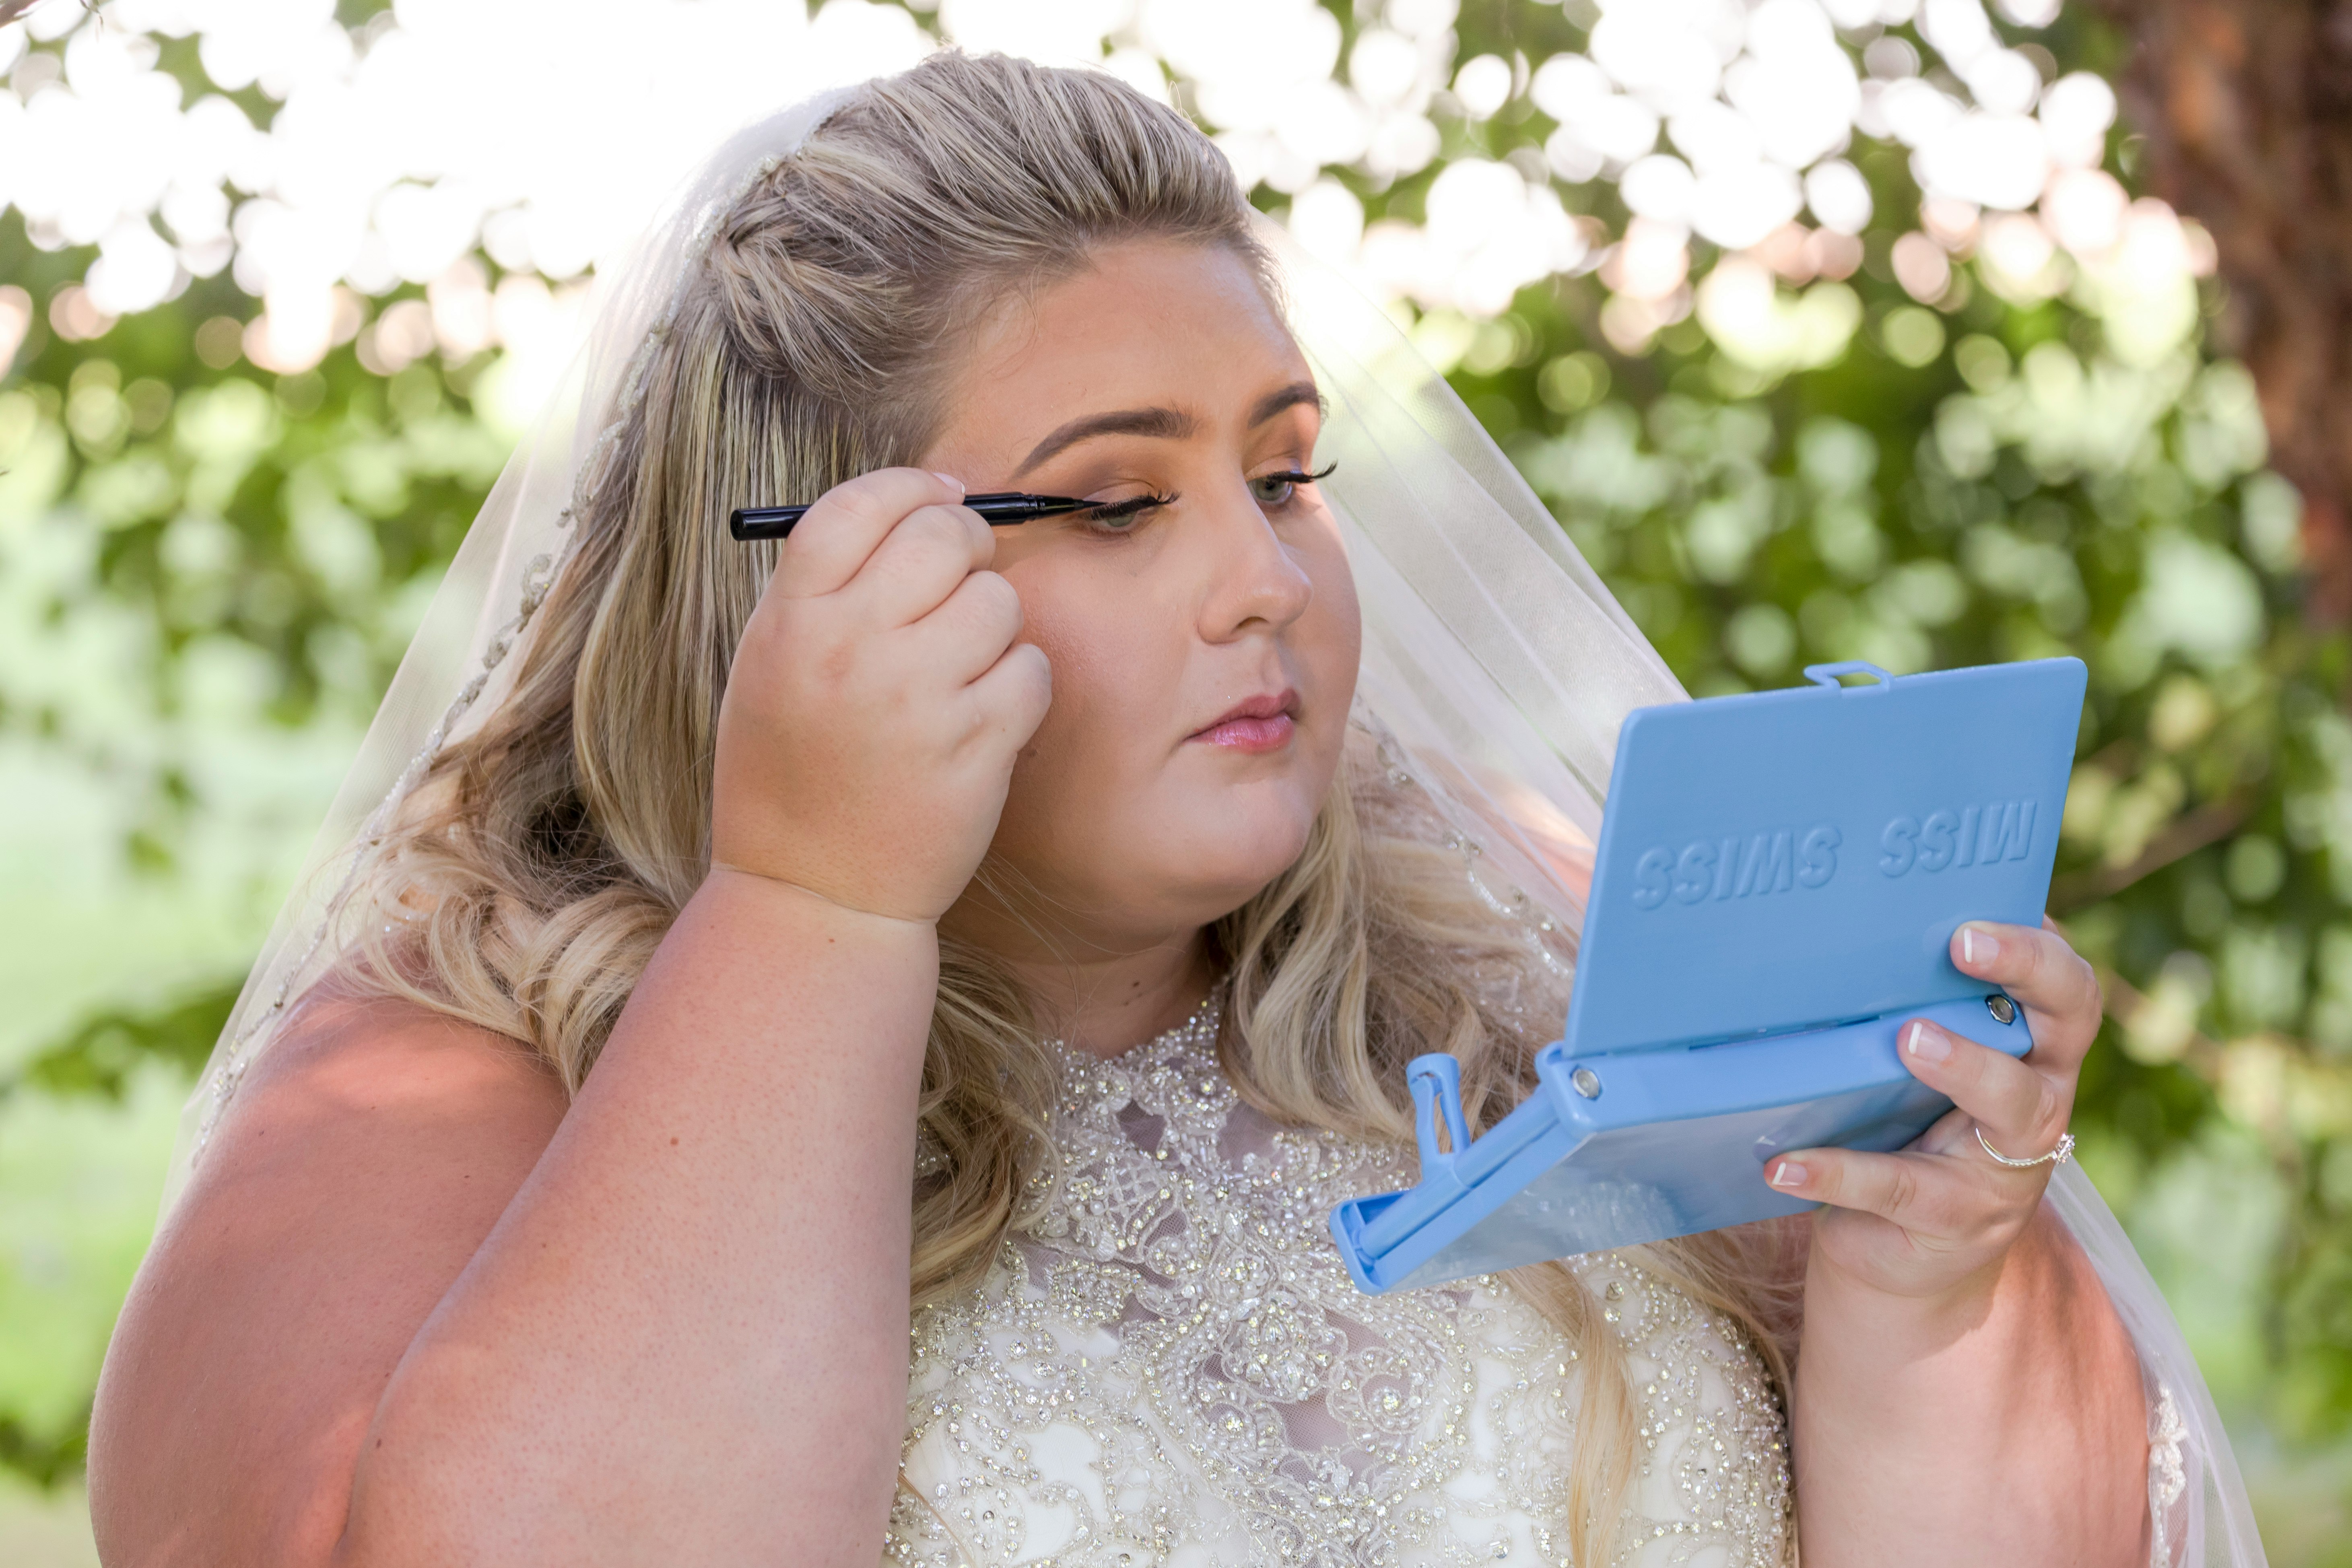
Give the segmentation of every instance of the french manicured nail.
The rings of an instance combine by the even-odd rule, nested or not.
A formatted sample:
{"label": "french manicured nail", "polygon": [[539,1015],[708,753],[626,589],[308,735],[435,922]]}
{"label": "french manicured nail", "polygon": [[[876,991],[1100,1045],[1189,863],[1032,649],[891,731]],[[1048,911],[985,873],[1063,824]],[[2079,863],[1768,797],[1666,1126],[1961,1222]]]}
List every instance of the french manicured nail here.
{"label": "french manicured nail", "polygon": [[1803,1165],[1790,1161],[1783,1161],[1776,1167],[1769,1184],[1782,1188],[1791,1188],[1801,1185],[1806,1180],[1807,1173]]}
{"label": "french manicured nail", "polygon": [[934,470],[935,477],[939,478],[957,489],[959,493],[962,493],[965,489],[963,482],[955,476]]}
{"label": "french manicured nail", "polygon": [[1962,962],[1972,964],[1989,962],[1998,957],[2000,951],[2000,942],[1989,932],[1971,926],[1962,927],[1963,946]]}
{"label": "french manicured nail", "polygon": [[1941,1032],[1920,1021],[1914,1021],[1906,1030],[1905,1047],[1912,1057],[1925,1061],[1941,1062],[1948,1058],[1951,1053],[1950,1044]]}

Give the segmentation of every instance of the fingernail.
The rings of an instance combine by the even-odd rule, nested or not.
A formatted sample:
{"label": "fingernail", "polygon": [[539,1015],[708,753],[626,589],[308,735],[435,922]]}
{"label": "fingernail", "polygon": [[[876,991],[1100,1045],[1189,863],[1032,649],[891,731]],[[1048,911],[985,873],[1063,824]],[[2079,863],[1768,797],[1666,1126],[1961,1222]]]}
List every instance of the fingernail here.
{"label": "fingernail", "polygon": [[1962,928],[1963,946],[1962,962],[1970,964],[1990,961],[2000,954],[2000,943],[1990,933],[1971,926]]}
{"label": "fingernail", "polygon": [[1927,1061],[1942,1062],[1950,1057],[1950,1045],[1939,1030],[1933,1029],[1924,1022],[1915,1021],[1908,1027],[1905,1047],[1912,1057]]}
{"label": "fingernail", "polygon": [[963,493],[965,487],[962,481],[955,476],[935,470],[934,475],[944,482],[955,488],[959,494]]}
{"label": "fingernail", "polygon": [[1806,1180],[1807,1173],[1803,1165],[1790,1161],[1783,1161],[1776,1168],[1769,1180],[1769,1184],[1780,1188],[1792,1188],[1800,1185]]}

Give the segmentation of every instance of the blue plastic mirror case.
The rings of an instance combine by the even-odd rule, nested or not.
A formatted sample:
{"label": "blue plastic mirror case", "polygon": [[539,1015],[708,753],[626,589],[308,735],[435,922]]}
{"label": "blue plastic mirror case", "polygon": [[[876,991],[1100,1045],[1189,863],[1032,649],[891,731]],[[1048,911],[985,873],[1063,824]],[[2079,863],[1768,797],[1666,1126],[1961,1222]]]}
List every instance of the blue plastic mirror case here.
{"label": "blue plastic mirror case", "polygon": [[[1948,963],[1948,939],[1968,918],[2037,924],[2046,899],[2081,713],[2085,671],[2079,660],[2062,658],[1893,678],[1866,666],[1815,666],[1811,686],[1639,710],[1622,726],[1564,1037],[1580,1056],[1783,1033],[1982,994],[1982,987]],[[1837,687],[1839,673],[1870,674],[1869,684]]]}
{"label": "blue plastic mirror case", "polygon": [[1408,1069],[1417,1110],[1422,1177],[1413,1188],[1343,1202],[1331,1215],[1332,1233],[1353,1279],[1368,1293],[1425,1286],[1540,1261],[1709,1230],[1818,1207],[1769,1188],[1763,1166],[1784,1151],[1829,1145],[1876,1150],[1901,1149],[1951,1108],[1950,1100],[1919,1082],[1902,1064],[1897,1033],[1915,1016],[2018,1058],[2032,1047],[2023,1014],[2000,995],[2008,1024],[1980,998],[1949,1003],[1831,1028],[1701,1048],[1575,1058],[1558,1042],[1538,1056],[1538,1090],[1480,1138],[1470,1140],[1462,1121],[1456,1060],[1448,1054],[1417,1058]]}
{"label": "blue plastic mirror case", "polygon": [[2085,682],[2079,660],[2055,659],[1898,678],[1869,664],[1813,666],[1809,687],[1637,710],[1622,729],[1565,1036],[1538,1056],[1538,1092],[1478,1139],[1466,1136],[1452,1059],[1424,1056],[1408,1072],[1420,1130],[1422,1180],[1411,1190],[1352,1200],[1333,1212],[1331,1229],[1360,1287],[1382,1291],[1732,1225],[1813,1207],[1768,1187],[1761,1166],[1780,1152],[1807,1146],[1901,1148],[1950,1108],[1903,1067],[1895,1035],[1915,1016],[2018,1057],[2032,1043],[2015,1005],[1950,964],[1948,942],[1964,919],[2035,923],[2045,900]]}

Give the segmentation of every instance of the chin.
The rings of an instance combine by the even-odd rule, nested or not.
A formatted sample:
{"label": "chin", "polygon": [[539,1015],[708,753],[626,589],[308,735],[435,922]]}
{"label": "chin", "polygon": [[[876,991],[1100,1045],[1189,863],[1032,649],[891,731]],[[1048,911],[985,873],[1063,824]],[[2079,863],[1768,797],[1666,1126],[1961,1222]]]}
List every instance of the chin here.
{"label": "chin", "polygon": [[1286,872],[1304,851],[1316,813],[1288,805],[1277,812],[1265,809],[1258,809],[1208,812],[1194,832],[1183,834],[1163,858],[1169,887],[1182,889],[1182,901],[1199,911],[1198,921],[1205,924],[1240,907]]}

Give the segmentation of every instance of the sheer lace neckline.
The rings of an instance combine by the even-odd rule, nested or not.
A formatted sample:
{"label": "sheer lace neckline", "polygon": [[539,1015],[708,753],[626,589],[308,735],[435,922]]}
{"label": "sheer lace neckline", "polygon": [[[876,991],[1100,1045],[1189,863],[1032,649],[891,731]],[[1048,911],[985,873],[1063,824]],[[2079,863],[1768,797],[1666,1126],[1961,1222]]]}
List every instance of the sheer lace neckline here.
{"label": "sheer lace neckline", "polygon": [[1105,1068],[1133,1069],[1180,1053],[1213,1057],[1223,1022],[1228,984],[1221,977],[1190,1016],[1173,1027],[1108,1057],[1078,1048],[1059,1037],[1048,1037],[1043,1044],[1067,1075],[1072,1071],[1092,1071]]}
{"label": "sheer lace neckline", "polygon": [[[1045,1041],[1061,1079],[1044,1127],[1049,1145],[984,1279],[919,1311],[912,1325],[906,1444],[887,1559],[911,1568],[1450,1568],[1568,1559],[1570,1466],[1583,1403],[1584,1358],[1530,1303],[1483,1279],[1374,1297],[1358,1291],[1329,1237],[1327,1216],[1339,1200],[1410,1183],[1412,1150],[1276,1122],[1243,1100],[1216,1058],[1228,988],[1221,983],[1186,1021],[1112,1058]],[[1630,1263],[1601,1254],[1572,1263],[1604,1331],[1622,1337],[1640,1440],[1612,1568],[1764,1568],[1781,1560],[1788,1490],[1784,1426],[1759,1363],[1735,1328]]]}

